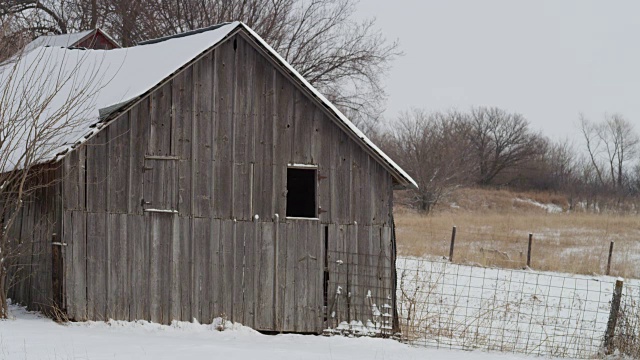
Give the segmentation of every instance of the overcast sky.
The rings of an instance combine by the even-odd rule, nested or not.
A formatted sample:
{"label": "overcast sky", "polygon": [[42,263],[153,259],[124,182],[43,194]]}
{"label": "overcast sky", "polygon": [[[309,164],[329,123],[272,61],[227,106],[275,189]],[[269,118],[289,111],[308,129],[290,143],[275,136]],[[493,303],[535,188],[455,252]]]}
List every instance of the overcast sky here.
{"label": "overcast sky", "polygon": [[474,105],[496,106],[525,115],[535,128],[554,138],[572,137],[580,111],[592,119],[601,119],[605,113],[622,113],[640,131],[640,1],[540,0],[521,1],[511,0],[361,0],[358,7],[359,16],[377,18],[377,25],[389,39],[398,39],[405,55],[395,61],[386,85],[389,96],[386,117],[392,119],[402,110],[417,107],[433,110],[466,109]]}

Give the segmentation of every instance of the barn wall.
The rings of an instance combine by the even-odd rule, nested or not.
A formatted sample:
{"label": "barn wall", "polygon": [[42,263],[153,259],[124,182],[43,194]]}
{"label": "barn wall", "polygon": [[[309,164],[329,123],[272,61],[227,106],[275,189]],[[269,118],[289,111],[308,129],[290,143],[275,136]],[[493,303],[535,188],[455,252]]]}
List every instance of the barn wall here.
{"label": "barn wall", "polygon": [[[223,314],[228,318],[262,330],[318,332],[324,328],[324,258],[339,251],[372,256],[348,259],[374,269],[379,263],[391,267],[390,217],[392,193],[392,176],[332,121],[328,112],[239,32],[170,79],[65,158],[64,216],[67,304],[69,316],[76,319],[145,319],[168,324],[172,319],[208,321]],[[318,165],[318,204],[322,210],[317,220],[286,219],[286,170],[290,163]],[[391,286],[387,279],[382,287],[374,275],[361,277],[353,266],[344,279],[367,288],[367,281],[381,290],[373,296],[388,297]],[[329,289],[336,289],[340,279],[331,279]]]}
{"label": "barn wall", "polygon": [[60,233],[61,200],[60,187],[61,170],[55,166],[48,168],[36,168],[38,174],[27,187],[37,189],[25,198],[19,213],[12,226],[8,228],[11,237],[18,240],[21,244],[21,255],[16,262],[17,266],[11,268],[9,277],[12,281],[9,291],[8,296],[15,303],[26,305],[28,309],[49,312],[53,304],[54,296],[52,290],[52,249],[53,233]]}

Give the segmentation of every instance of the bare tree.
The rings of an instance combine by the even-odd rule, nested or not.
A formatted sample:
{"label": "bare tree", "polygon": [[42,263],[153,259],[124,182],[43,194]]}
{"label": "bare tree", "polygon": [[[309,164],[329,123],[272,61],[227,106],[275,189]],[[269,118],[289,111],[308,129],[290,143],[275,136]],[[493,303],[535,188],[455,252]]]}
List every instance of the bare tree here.
{"label": "bare tree", "polygon": [[34,37],[40,34],[72,32],[100,26],[112,34],[125,46],[131,46],[140,41],[174,34],[220,23],[238,20],[246,23],[258,33],[314,86],[322,92],[344,112],[348,112],[356,123],[375,123],[382,112],[386,96],[382,83],[392,61],[400,54],[397,42],[389,42],[376,27],[375,20],[355,20],[356,0],[310,0],[306,1],[284,0],[142,0],[138,1],[120,0],[89,1],[71,0],[9,0],[0,4],[0,17],[11,13],[21,19],[23,31]]}
{"label": "bare tree", "polygon": [[[529,128],[529,123],[522,115],[515,113],[510,113],[498,108],[477,107],[471,110],[470,121],[471,130],[469,134],[469,140],[472,145],[477,166],[477,183],[481,185],[488,185],[499,175],[525,163],[540,154],[540,136],[531,132]],[[503,183],[509,183],[507,178]]]}
{"label": "bare tree", "polygon": [[13,56],[29,42],[29,38],[22,33],[18,31],[19,25],[15,18],[11,16],[0,17],[0,64],[1,64]]}
{"label": "bare tree", "polygon": [[412,203],[421,211],[427,213],[439,202],[453,190],[468,183],[468,174],[472,168],[471,159],[471,150],[468,133],[469,129],[465,115],[457,112],[429,114],[423,110],[416,109],[401,113],[393,135],[393,145],[390,152],[411,175],[417,182],[419,189],[412,191]]}
{"label": "bare tree", "polygon": [[[11,288],[30,276],[29,254],[34,257],[34,243],[44,240],[36,235],[49,231],[52,224],[40,218],[21,232],[19,221],[21,213],[41,189],[51,186],[56,179],[50,174],[55,168],[56,155],[65,141],[74,140],[67,137],[75,135],[78,125],[98,117],[91,113],[91,95],[100,90],[102,80],[98,70],[101,64],[82,66],[85,55],[79,52],[69,56],[63,49],[41,48],[25,54],[20,53],[0,67],[0,261],[0,318],[8,317],[7,294]],[[5,42],[0,36],[0,45]]]}
{"label": "bare tree", "polygon": [[630,193],[635,196],[640,198],[640,163],[637,163],[633,168],[631,173],[629,177],[629,183]]}
{"label": "bare tree", "polygon": [[640,152],[640,138],[634,129],[632,124],[619,114],[606,116],[601,123],[593,123],[580,114],[580,127],[590,164],[597,177],[599,184],[603,187],[608,186],[619,191],[623,190],[625,186],[626,169],[638,156]]}

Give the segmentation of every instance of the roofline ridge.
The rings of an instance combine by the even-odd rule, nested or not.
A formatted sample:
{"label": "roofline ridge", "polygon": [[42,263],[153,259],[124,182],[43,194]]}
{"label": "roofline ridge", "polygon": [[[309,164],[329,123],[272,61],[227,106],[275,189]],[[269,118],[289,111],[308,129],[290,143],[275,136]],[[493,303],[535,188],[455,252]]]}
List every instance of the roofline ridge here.
{"label": "roofline ridge", "polygon": [[209,31],[217,29],[223,26],[235,23],[242,24],[244,23],[237,21],[232,22],[225,22],[212,25],[205,27],[167,36],[157,38],[143,41],[137,43],[136,46],[146,45],[153,44],[165,41],[172,39],[175,39],[189,36]]}

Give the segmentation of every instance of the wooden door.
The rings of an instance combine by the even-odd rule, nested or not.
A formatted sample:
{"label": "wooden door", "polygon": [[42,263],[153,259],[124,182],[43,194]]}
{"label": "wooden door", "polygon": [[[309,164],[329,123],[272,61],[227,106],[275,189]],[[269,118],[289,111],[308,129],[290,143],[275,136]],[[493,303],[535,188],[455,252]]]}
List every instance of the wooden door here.
{"label": "wooden door", "polygon": [[276,240],[277,258],[275,277],[276,288],[275,299],[278,306],[275,312],[275,322],[278,330],[306,333],[319,333],[322,329],[323,315],[323,281],[324,271],[323,262],[324,256],[320,222],[316,220],[288,219],[278,225],[279,233]]}

